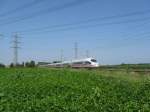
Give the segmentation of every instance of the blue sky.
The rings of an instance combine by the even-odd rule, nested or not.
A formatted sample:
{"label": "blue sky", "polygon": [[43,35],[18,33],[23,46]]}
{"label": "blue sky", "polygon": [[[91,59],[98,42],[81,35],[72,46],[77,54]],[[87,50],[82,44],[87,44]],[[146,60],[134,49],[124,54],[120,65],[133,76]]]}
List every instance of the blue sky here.
{"label": "blue sky", "polygon": [[[70,6],[69,5],[64,8],[61,7],[65,4],[71,3],[78,0],[43,0],[42,2],[38,0],[36,4],[32,4],[30,3],[36,0],[0,0],[0,32],[5,36],[2,38],[0,38],[0,62],[7,64],[13,61],[13,51],[10,47],[12,48],[13,32],[18,32],[20,37],[21,45],[20,43],[21,48],[19,51],[19,62],[31,60],[40,61],[51,61],[60,59],[60,52],[62,48],[64,52],[64,59],[67,60],[74,58],[74,43],[78,41],[78,57],[83,59],[86,55],[86,50],[89,50],[90,57],[94,57],[102,64],[109,64],[132,63],[150,63],[150,54],[149,50],[150,46],[150,31],[149,33],[150,25],[150,0],[83,0],[83,3],[78,2],[78,4]],[[98,20],[90,22],[84,22],[90,19],[94,19],[95,18]],[[125,15],[130,14],[132,15],[121,17],[119,15]],[[60,27],[52,27],[56,25],[63,25]],[[32,30],[36,28],[40,29],[34,32],[34,30]],[[108,19],[97,19],[98,18],[102,18],[105,17]],[[131,13],[137,12],[139,14],[131,14]],[[63,24],[74,24],[69,26]],[[48,26],[50,28],[42,29]],[[112,16],[116,16],[115,18],[111,18]],[[85,24],[77,24],[81,22]],[[14,9],[19,8],[16,10]],[[21,19],[26,18],[23,20]]]}

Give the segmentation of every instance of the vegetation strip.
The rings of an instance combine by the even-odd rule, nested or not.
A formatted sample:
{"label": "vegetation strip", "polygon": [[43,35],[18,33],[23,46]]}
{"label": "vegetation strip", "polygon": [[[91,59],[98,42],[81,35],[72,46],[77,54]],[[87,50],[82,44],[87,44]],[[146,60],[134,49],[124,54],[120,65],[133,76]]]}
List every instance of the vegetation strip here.
{"label": "vegetation strip", "polygon": [[149,75],[142,74],[138,74],[133,72],[120,71],[116,71],[112,72],[104,70],[100,71],[101,70],[88,70],[90,71],[84,70],[61,69],[31,68],[17,69],[0,69],[0,112],[88,112],[86,111],[93,112],[101,112],[105,111],[110,112],[131,111],[150,111],[150,81]]}

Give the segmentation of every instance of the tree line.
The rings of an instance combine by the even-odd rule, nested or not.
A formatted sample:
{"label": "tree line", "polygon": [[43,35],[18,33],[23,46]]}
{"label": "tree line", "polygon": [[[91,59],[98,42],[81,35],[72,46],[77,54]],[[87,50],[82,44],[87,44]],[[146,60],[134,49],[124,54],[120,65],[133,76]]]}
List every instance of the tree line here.
{"label": "tree line", "polygon": [[37,66],[35,62],[36,61],[31,60],[33,61],[23,62],[21,64],[19,63],[16,65],[14,65],[13,63],[9,63],[11,64],[7,66],[4,64],[0,63],[0,68],[4,68],[7,67],[11,68],[18,67],[36,67]]}

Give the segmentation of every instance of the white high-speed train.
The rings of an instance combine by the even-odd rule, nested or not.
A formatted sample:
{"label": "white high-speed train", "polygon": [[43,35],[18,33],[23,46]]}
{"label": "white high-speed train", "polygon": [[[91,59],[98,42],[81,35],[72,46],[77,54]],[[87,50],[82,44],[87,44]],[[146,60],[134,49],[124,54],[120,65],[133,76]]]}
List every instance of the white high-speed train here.
{"label": "white high-speed train", "polygon": [[97,61],[93,58],[86,58],[84,59],[80,59],[76,60],[66,61],[58,63],[47,64],[45,65],[40,65],[40,67],[65,67],[80,68],[84,68],[95,67],[99,67],[99,65]]}

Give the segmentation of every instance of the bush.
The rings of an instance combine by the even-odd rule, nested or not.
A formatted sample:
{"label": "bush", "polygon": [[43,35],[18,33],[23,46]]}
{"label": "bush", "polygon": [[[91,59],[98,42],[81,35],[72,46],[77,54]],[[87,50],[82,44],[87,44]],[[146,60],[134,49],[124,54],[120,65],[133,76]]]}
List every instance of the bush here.
{"label": "bush", "polygon": [[31,62],[26,62],[25,65],[25,67],[36,67],[35,61],[29,61]]}
{"label": "bush", "polygon": [[0,63],[0,68],[5,68],[5,65]]}

